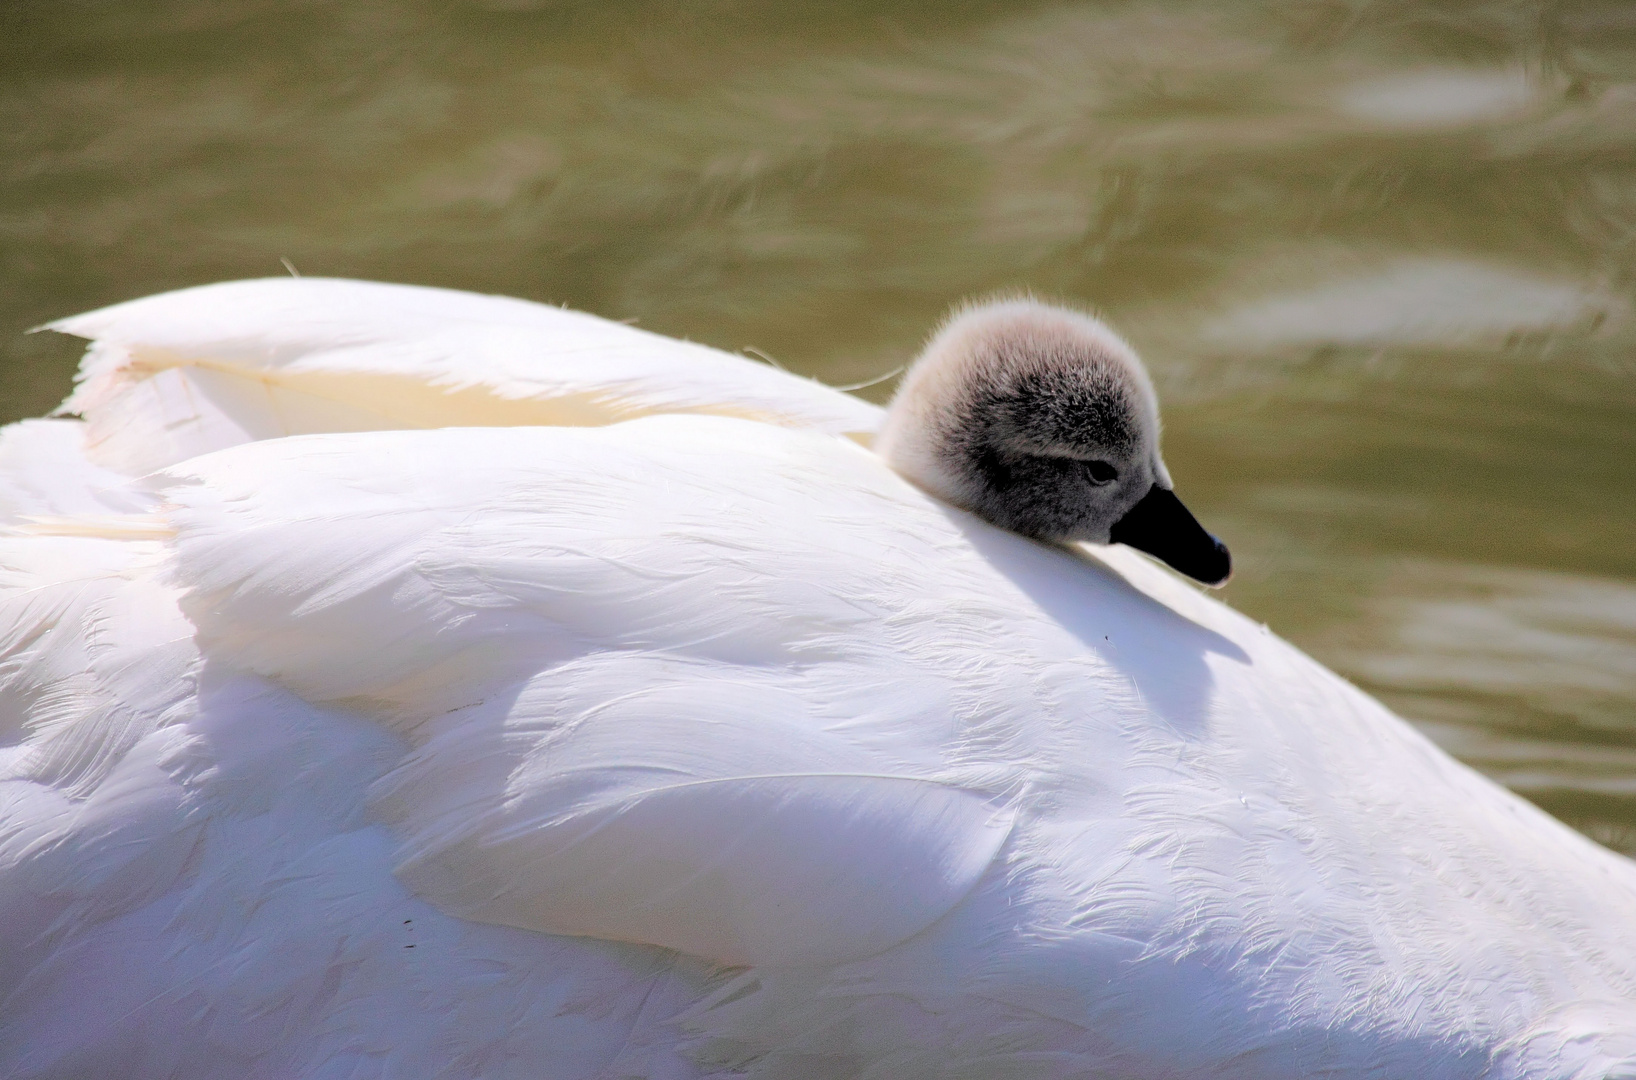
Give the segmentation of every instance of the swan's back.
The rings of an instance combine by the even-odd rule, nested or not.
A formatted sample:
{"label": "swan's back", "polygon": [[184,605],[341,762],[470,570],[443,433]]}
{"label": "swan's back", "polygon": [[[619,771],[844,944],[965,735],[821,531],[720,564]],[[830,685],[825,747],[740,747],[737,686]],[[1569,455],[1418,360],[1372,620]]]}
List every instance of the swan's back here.
{"label": "swan's back", "polygon": [[[506,396],[517,386],[567,386],[550,349],[494,375],[462,351],[467,329],[486,356],[485,312],[549,344],[556,310],[463,295],[368,332],[336,322],[359,288],[414,310],[423,293],[305,280],[216,286],[209,319],[185,292],[69,322],[119,343],[96,347],[82,402],[93,446],[64,494],[13,483],[18,529],[0,542],[0,724],[12,742],[0,791],[0,1073],[7,1075],[480,1076],[1601,1076],[1636,1053],[1636,874],[1629,865],[1452,761],[1384,709],[1267,632],[1131,554],[1049,548],[995,529],[907,484],[852,439],[876,414],[809,384],[722,354],[629,350],[648,373],[587,368],[571,393]],[[276,386],[294,372],[379,428],[434,427],[444,395],[454,430],[368,430],[259,439],[248,397],[166,398],[166,372]],[[194,400],[157,475],[109,488],[135,460],[114,429],[172,400]],[[546,410],[526,426],[472,426],[472,391]],[[377,407],[396,379],[421,411],[415,425]],[[625,404],[551,425],[563,398]],[[71,420],[9,434],[67,446]],[[300,295],[334,302],[304,325]],[[626,327],[587,330],[627,344]]]}

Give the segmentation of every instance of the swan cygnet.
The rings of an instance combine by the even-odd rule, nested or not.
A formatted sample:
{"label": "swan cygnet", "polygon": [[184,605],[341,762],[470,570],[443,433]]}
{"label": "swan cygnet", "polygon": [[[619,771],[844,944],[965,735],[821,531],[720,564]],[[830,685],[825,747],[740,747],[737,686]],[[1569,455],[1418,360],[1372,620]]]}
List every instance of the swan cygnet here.
{"label": "swan cygnet", "polygon": [[938,330],[902,382],[875,445],[885,460],[920,487],[1006,529],[1048,542],[1122,543],[1155,556],[1175,569],[1209,586],[1223,585],[1231,573],[1230,555],[1225,545],[1205,531],[1177,497],[1159,449],[1160,426],[1156,393],[1135,351],[1096,317],[1026,299],[1008,299],[958,309]]}

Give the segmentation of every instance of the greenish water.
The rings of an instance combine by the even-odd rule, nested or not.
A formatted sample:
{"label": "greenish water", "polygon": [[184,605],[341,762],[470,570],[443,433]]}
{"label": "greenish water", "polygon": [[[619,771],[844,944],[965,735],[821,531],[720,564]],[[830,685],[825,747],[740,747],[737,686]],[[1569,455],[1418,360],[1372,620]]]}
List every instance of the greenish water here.
{"label": "greenish water", "polygon": [[418,282],[546,299],[734,350],[752,347],[838,384],[864,380],[901,365],[951,300],[1016,286],[1098,307],[1143,350],[1166,398],[1167,456],[1184,498],[1232,544],[1240,570],[1226,597],[1384,698],[1457,754],[1610,845],[1636,851],[1636,8],[1626,0],[1566,3],[1299,0],[1289,3],[1128,3],[666,4],[244,0],[47,4],[0,0],[0,421],[47,411],[66,393],[78,353],[73,342],[21,331],[48,319],[167,288],[282,271]]}

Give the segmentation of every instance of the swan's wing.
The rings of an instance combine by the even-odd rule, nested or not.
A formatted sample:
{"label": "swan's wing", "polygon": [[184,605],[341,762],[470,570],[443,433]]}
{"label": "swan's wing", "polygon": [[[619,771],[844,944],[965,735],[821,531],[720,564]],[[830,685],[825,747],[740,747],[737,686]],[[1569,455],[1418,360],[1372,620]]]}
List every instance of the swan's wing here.
{"label": "swan's wing", "polygon": [[[597,428],[466,429],[322,436],[245,445],[171,469],[178,577],[205,656],[278,683],[306,700],[368,714],[409,741],[410,755],[374,789],[375,808],[398,834],[401,878],[444,909],[485,921],[669,946],[719,961],[768,965],[825,963],[878,952],[920,929],[968,921],[956,938],[968,947],[1005,922],[1012,874],[1064,871],[1053,887],[1065,929],[1091,918],[1114,938],[1063,930],[1092,952],[1118,941],[1189,940],[1191,912],[1216,911],[1222,941],[1282,937],[1295,925],[1348,942],[1303,957],[1314,977],[1370,953],[1374,929],[1423,919],[1428,941],[1502,924],[1522,896],[1592,938],[1631,882],[1565,905],[1578,866],[1618,862],[1442,755],[1360,693],[1232,612],[1183,588],[1156,604],[1121,577],[949,511],[846,440],[722,418],[668,416]],[[1492,890],[1477,901],[1446,889],[1436,867],[1452,860]],[[1539,884],[1483,869],[1525,845]],[[1508,964],[1554,963],[1528,939]],[[1447,798],[1406,799],[1417,783]],[[1153,969],[1155,1001],[1172,975]],[[1401,852],[1402,836],[1438,839]]]}
{"label": "swan's wing", "polygon": [[95,460],[126,472],[143,472],[241,442],[293,434],[450,426],[598,425],[646,414],[674,412],[730,415],[842,434],[871,433],[880,415],[876,407],[812,381],[707,347],[682,342],[577,312],[515,299],[431,288],[343,280],[278,278],[216,284],[153,296],[55,322],[50,328],[93,340],[77,390],[63,408],[86,416]]}
{"label": "swan's wing", "polygon": [[356,715],[317,708],[261,680],[209,665],[201,676],[192,630],[165,575],[164,543],[38,534],[0,537],[0,1075],[153,1077],[484,1074],[573,1078],[693,1075],[674,1056],[675,1033],[661,1022],[698,996],[695,973],[663,951],[613,947],[464,922],[417,900],[393,877],[393,837],[364,813],[369,784],[404,756],[405,744]]}
{"label": "swan's wing", "polygon": [[29,419],[0,428],[0,528],[18,526],[46,519],[80,519],[84,528],[112,515],[140,514],[153,509],[153,495],[125,475],[90,461],[85,452],[86,423],[67,419]]}
{"label": "swan's wing", "polygon": [[[831,963],[881,951],[939,919],[989,870],[1007,837],[1020,764],[989,757],[992,724],[1014,732],[1045,660],[1010,671],[981,632],[1005,616],[1007,597],[983,600],[984,563],[933,504],[849,442],[735,421],[672,416],[597,429],[454,430],[312,437],[258,443],[193,460],[171,469],[178,575],[206,657],[276,682],[309,701],[363,712],[410,740],[413,752],[375,791],[375,808],[400,835],[400,877],[448,912],[535,930],[655,944],[733,964]],[[1015,684],[980,707],[961,702],[960,670],[976,664]],[[963,638],[940,619],[949,595],[967,596]]]}
{"label": "swan's wing", "polygon": [[174,883],[192,846],[191,831],[175,799],[178,792],[135,747],[190,715],[195,654],[189,626],[175,606],[176,591],[155,580],[165,554],[161,544],[74,537],[0,537],[0,1003],[5,1003],[19,978],[47,955],[67,924],[95,922],[155,898]]}

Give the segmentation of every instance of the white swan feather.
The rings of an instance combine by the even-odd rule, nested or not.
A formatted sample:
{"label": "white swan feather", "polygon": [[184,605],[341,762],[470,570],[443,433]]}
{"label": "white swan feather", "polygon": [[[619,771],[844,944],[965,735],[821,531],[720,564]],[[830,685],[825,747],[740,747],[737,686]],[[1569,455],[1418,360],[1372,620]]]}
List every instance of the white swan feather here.
{"label": "white swan feather", "polygon": [[76,391],[62,408],[90,419],[88,453],[97,462],[138,473],[246,441],[304,433],[455,426],[596,425],[652,413],[721,413],[840,433],[871,433],[879,421],[879,409],[846,394],[741,357],[548,305],[442,289],[316,278],[277,278],[217,284],[144,298],[53,323],[48,328],[94,340]]}

